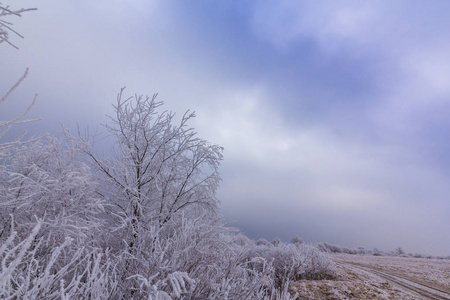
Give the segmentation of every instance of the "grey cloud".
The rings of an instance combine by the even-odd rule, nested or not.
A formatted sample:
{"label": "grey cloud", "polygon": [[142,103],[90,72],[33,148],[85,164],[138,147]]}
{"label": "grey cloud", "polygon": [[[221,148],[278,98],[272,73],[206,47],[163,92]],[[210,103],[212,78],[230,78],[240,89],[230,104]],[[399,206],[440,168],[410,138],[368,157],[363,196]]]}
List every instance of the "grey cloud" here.
{"label": "grey cloud", "polygon": [[[234,18],[245,18],[247,14],[221,16],[217,11],[215,15],[222,25],[215,25],[211,18],[204,24],[199,17],[210,10],[196,6],[191,10],[180,9],[175,2],[133,3],[119,9],[113,5],[104,8],[105,2],[69,4],[55,1],[31,2],[41,10],[21,19],[19,30],[27,37],[19,43],[20,51],[3,50],[0,89],[4,90],[29,66],[31,75],[0,114],[2,119],[21,111],[36,92],[40,93],[39,101],[31,115],[45,118],[32,129],[48,131],[59,129],[59,122],[90,124],[104,123],[117,93],[122,86],[127,85],[126,93],[159,93],[167,108],[181,113],[189,108],[198,111],[194,126],[202,137],[225,147],[225,160],[222,167],[223,182],[219,194],[225,216],[253,237],[263,236],[270,239],[276,236],[288,240],[297,234],[309,241],[323,241],[349,246],[392,248],[398,246],[417,251],[445,254],[450,248],[448,233],[441,229],[450,227],[448,197],[448,168],[445,113],[448,91],[444,85],[433,86],[434,82],[446,82],[449,67],[438,63],[445,60],[449,36],[439,26],[446,23],[441,13],[432,21],[416,7],[411,15],[402,16],[403,1],[389,11],[389,2],[359,5],[370,18],[362,19],[350,1],[342,6],[340,17],[335,16],[327,21],[341,23],[341,28],[316,22],[333,13],[333,5],[308,2],[301,12],[294,11],[286,24],[278,25],[280,15],[263,18],[271,9],[282,15],[280,9],[298,5],[293,2],[265,2],[259,9],[257,35],[270,34],[259,40],[251,35],[252,21],[239,19],[238,24],[250,26],[238,29],[224,25]],[[290,24],[301,26],[284,37],[283,29]],[[269,38],[283,48],[266,49]],[[218,33],[233,37],[226,39],[210,36]],[[226,44],[246,40],[245,46]],[[306,39],[305,45],[298,42],[299,36]],[[364,22],[363,28],[354,28],[359,22]],[[420,27],[428,21],[428,29]]]}

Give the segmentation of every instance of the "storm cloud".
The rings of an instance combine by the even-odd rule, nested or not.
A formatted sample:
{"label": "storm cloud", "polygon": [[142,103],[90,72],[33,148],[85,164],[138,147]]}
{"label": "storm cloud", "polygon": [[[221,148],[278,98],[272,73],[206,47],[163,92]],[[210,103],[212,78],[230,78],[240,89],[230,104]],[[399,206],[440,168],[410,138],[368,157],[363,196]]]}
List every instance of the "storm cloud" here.
{"label": "storm cloud", "polygon": [[129,95],[158,93],[166,108],[181,114],[188,109],[196,110],[195,128],[201,136],[226,148],[221,172],[223,180],[219,193],[222,212],[231,225],[239,227],[251,237],[280,238],[287,240],[298,234],[311,242],[325,241],[343,246],[389,249],[401,246],[407,251],[444,255],[450,254],[450,160],[448,154],[450,150],[450,62],[449,3],[441,1],[282,1],[197,1],[193,2],[173,1],[23,1],[15,1],[14,6],[39,8],[14,20],[15,27],[26,38],[13,40],[20,50],[2,46],[1,53],[0,89],[5,92],[28,66],[31,74],[0,112],[1,119],[10,118],[24,110],[35,93],[39,93],[39,101],[29,116],[44,119],[27,129],[32,133],[60,131],[59,122],[94,126],[106,122],[117,93],[124,85]]}

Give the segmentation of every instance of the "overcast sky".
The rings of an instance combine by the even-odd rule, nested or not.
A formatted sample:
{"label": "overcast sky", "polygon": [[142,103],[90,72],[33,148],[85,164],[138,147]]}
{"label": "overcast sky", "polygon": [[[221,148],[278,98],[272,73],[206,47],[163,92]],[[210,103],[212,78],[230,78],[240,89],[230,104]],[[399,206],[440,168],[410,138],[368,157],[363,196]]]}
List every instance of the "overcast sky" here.
{"label": "overcast sky", "polygon": [[11,118],[26,107],[36,92],[40,99],[29,116],[44,118],[28,129],[32,132],[59,131],[59,122],[95,126],[106,121],[118,91],[125,85],[129,95],[158,93],[166,108],[182,114],[187,109],[195,110],[198,115],[193,124],[200,136],[225,148],[221,172],[223,180],[219,193],[222,213],[252,238],[264,237],[269,240],[278,237],[287,241],[297,234],[309,242],[326,242],[348,247],[378,248],[389,250],[401,245],[406,251],[442,255],[450,253],[450,1],[291,1],[285,0],[239,1],[101,0],[95,1],[13,0],[13,7],[38,7],[36,11],[11,20],[25,39],[11,37],[20,50],[4,45],[0,47],[0,91],[5,92],[29,66],[31,74],[21,87],[0,110],[0,119]]}

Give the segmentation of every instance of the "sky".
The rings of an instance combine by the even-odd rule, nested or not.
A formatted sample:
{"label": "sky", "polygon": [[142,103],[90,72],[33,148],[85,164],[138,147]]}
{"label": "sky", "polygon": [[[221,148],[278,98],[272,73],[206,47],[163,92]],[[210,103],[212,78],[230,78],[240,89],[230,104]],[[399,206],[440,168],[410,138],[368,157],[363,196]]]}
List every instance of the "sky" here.
{"label": "sky", "polygon": [[57,134],[62,123],[74,129],[79,124],[101,132],[121,86],[129,95],[158,93],[166,108],[181,115],[188,109],[195,111],[197,116],[191,124],[202,138],[224,147],[224,160],[221,167],[222,183],[218,192],[222,213],[231,226],[238,227],[251,238],[281,239],[287,241],[297,235],[309,242],[326,242],[346,247],[392,250],[400,245],[406,252],[450,255],[450,17],[450,2],[437,0],[425,1],[330,1],[252,0],[240,1],[110,0],[106,1],[14,0],[12,7],[35,7],[39,9],[9,20],[25,38],[10,37],[19,50],[4,45],[0,47],[0,91],[6,92],[28,67],[30,71],[28,78],[0,109],[0,119],[9,119],[23,111],[37,92],[39,97],[29,116],[43,119],[26,127],[31,135],[46,132]]}

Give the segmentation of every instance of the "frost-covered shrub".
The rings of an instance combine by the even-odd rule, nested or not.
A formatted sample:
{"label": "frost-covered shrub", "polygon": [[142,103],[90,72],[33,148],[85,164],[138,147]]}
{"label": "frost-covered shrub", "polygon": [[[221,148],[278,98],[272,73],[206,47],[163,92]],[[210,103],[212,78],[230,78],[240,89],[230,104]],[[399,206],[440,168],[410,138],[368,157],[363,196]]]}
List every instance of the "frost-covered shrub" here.
{"label": "frost-covered shrub", "polygon": [[364,247],[359,247],[357,248],[358,254],[367,254],[367,252]]}
{"label": "frost-covered shrub", "polygon": [[[76,161],[77,152],[74,147],[64,145],[62,141],[51,137],[47,137],[35,142],[26,144],[21,147],[5,161],[5,167],[0,173],[1,180],[0,187],[0,241],[10,229],[8,225],[13,224],[18,233],[28,232],[34,225],[33,219],[36,217],[42,220],[42,225],[37,237],[44,236],[48,247],[52,248],[51,241],[61,244],[68,236],[77,244],[83,244],[82,240],[88,239],[93,240],[95,234],[99,233],[102,222],[100,214],[104,212],[104,201],[99,198],[95,191],[96,185],[90,170],[87,165]],[[15,215],[12,220],[10,215]]]}
{"label": "frost-covered shrub", "polygon": [[282,244],[284,243],[278,238],[276,236],[272,242],[272,244],[276,247],[281,245]]}
{"label": "frost-covered shrub", "polygon": [[258,246],[262,245],[267,246],[271,246],[272,244],[267,240],[263,238],[258,238],[260,239],[256,240],[255,244]]}
{"label": "frost-covered shrub", "polygon": [[292,237],[291,243],[294,244],[303,244],[304,242],[302,238],[297,235],[297,237],[296,235],[293,239]]}
{"label": "frost-covered shrub", "polygon": [[[124,248],[119,256],[119,278],[126,278],[119,285],[122,297],[127,299],[134,297],[140,298],[157,297],[170,297],[175,299],[179,297],[193,299],[253,299],[264,290],[272,290],[273,286],[271,265],[267,264],[259,270],[251,269],[251,263],[263,259],[255,258],[249,260],[247,244],[234,244],[229,242],[235,237],[230,237],[227,228],[218,223],[209,223],[200,218],[195,219],[183,218],[182,220],[169,224],[172,229],[169,236],[156,226],[148,229],[146,236],[140,240],[140,245],[133,245],[137,250],[132,255]],[[237,235],[236,241],[244,240],[244,236]]]}
{"label": "frost-covered shrub", "polygon": [[401,255],[405,254],[405,252],[402,247],[397,247],[394,251],[395,255],[401,256]]}
{"label": "frost-covered shrub", "polygon": [[326,243],[324,244],[329,248],[331,252],[336,253],[343,253],[343,249],[339,246],[335,245],[331,245]]}
{"label": "frost-covered shrub", "polygon": [[352,248],[344,248],[346,247],[342,248],[342,251],[343,253],[355,255],[359,253],[358,249]]}
{"label": "frost-covered shrub", "polygon": [[375,248],[369,253],[372,254],[374,256],[382,256],[386,255],[385,253],[377,248]]}
{"label": "frost-covered shrub", "polygon": [[253,241],[243,234],[241,233],[236,233],[238,234],[233,234],[229,236],[230,242],[231,243],[238,246],[243,247],[252,247],[256,244]]}
{"label": "frost-covered shrub", "polygon": [[0,299],[110,299],[114,297],[117,283],[113,266],[108,255],[100,249],[93,249],[79,248],[75,250],[70,246],[73,240],[68,238],[62,243],[53,247],[47,255],[41,255],[41,249],[47,242],[43,237],[36,239],[41,228],[43,222],[37,222],[29,235],[22,239],[18,237],[17,232],[13,231],[6,240],[0,244]]}
{"label": "frost-covered shrub", "polygon": [[345,251],[340,246],[328,244],[329,243],[320,243],[318,244],[317,245],[318,249],[319,249],[324,252],[338,253],[342,253]]}
{"label": "frost-covered shrub", "polygon": [[[273,277],[275,285],[279,287],[288,282],[303,279],[322,279],[333,273],[335,268],[334,264],[329,257],[320,251],[314,246],[302,244],[286,244],[280,243],[277,247],[260,245],[253,248],[250,255],[252,257],[257,257],[264,258],[266,262],[270,263],[274,269]],[[253,267],[258,268],[258,264]]]}
{"label": "frost-covered shrub", "polygon": [[102,214],[104,210],[104,204],[95,193],[95,183],[89,168],[84,164],[76,161],[77,151],[71,145],[64,145],[62,141],[48,136],[39,140],[16,144],[13,150],[7,149],[9,155],[4,155],[0,172],[0,258],[2,262],[0,280],[0,298],[41,299],[62,299],[75,298],[108,299],[113,295],[116,284],[114,273],[114,265],[106,251],[99,248],[99,233],[106,230],[102,226]]}

